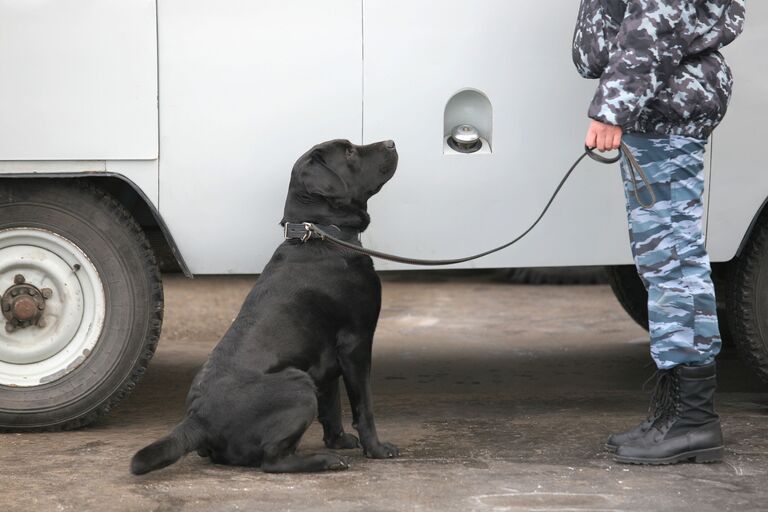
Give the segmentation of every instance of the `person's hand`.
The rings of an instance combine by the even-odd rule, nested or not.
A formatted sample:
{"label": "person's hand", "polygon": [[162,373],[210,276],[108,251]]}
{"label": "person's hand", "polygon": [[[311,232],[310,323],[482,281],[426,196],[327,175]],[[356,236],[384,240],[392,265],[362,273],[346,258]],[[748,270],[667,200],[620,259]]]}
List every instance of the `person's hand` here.
{"label": "person's hand", "polygon": [[607,124],[594,120],[592,120],[588,129],[585,141],[586,146],[590,148],[596,148],[602,152],[619,149],[623,132],[621,127]]}

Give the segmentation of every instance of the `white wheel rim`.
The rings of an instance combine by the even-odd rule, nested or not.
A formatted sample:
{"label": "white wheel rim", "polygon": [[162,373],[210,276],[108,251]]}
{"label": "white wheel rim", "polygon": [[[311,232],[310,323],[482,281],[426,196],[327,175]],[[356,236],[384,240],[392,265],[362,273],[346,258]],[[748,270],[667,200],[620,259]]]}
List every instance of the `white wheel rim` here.
{"label": "white wheel rim", "polygon": [[68,239],[49,231],[35,228],[13,228],[0,231],[0,295],[12,284],[16,274],[24,275],[26,282],[39,288],[50,288],[54,293],[45,303],[45,327],[31,326],[8,332],[0,324],[0,386],[29,387],[43,385],[57,380],[72,372],[86,360],[98,342],[103,328],[106,311],[106,302],[103,285],[96,268],[81,249]]}

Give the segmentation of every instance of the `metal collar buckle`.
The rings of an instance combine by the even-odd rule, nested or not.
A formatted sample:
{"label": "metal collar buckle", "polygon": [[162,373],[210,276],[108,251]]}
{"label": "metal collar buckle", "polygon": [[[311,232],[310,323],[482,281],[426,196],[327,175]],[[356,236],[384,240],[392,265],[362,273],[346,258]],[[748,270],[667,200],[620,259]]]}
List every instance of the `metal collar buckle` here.
{"label": "metal collar buckle", "polygon": [[287,240],[301,240],[302,244],[313,238],[324,240],[327,238],[333,239],[334,236],[354,236],[359,244],[360,242],[361,233],[349,227],[346,233],[343,229],[336,225],[320,225],[310,222],[298,222],[296,223],[284,223],[284,238]]}
{"label": "metal collar buckle", "polygon": [[301,239],[302,243],[304,243],[309,240],[312,236],[314,231],[313,232],[314,225],[308,222],[304,222],[303,225],[305,230],[305,234],[304,235]]}
{"label": "metal collar buckle", "polygon": [[307,222],[301,223],[285,223],[284,228],[284,239],[299,239],[304,243],[308,241],[314,234],[314,224]]}

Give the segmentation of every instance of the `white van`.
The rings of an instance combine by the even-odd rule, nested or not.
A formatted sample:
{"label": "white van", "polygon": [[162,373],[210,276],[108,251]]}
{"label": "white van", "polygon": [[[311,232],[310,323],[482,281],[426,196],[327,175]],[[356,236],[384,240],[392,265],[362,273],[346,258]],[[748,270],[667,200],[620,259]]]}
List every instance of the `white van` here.
{"label": "white van", "polygon": [[[571,40],[578,0],[537,2],[432,0],[219,0],[0,0],[0,292],[5,328],[0,330],[0,428],[14,430],[71,428],[88,423],[128,394],[142,375],[158,342],[164,308],[160,270],[180,270],[187,275],[259,273],[282,237],[279,223],[292,164],[309,146],[326,139],[347,138],[359,144],[394,138],[401,161],[396,177],[371,204],[373,224],[364,237],[365,246],[420,258],[457,257],[511,240],[533,221],[582,147],[587,108],[596,84],[579,78],[571,61]],[[765,54],[768,43],[768,2],[751,2],[745,34],[726,51],[737,81],[731,111],[709,145],[706,229],[726,334],[759,374],[768,379],[768,177],[762,145],[768,106]],[[632,269],[619,168],[586,162],[576,171],[541,224],[518,245],[463,267],[609,266],[616,295],[639,322],[644,323],[644,291]],[[482,144],[478,151],[463,153],[447,142],[452,129],[461,123],[475,127]],[[379,260],[378,269],[402,268]]]}

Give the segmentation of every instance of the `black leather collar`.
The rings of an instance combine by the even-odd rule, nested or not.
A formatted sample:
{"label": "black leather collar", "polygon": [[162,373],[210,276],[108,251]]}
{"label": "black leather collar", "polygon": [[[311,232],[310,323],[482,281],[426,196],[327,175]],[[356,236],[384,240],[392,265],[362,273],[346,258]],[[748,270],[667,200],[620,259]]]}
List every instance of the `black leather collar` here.
{"label": "black leather collar", "polygon": [[[297,239],[305,242],[311,239],[320,239],[321,237],[309,229],[310,223],[296,223],[286,222],[284,225],[284,236],[286,240]],[[359,244],[361,232],[355,228],[339,227],[335,225],[325,225],[311,223],[330,235],[338,238],[356,242]]]}

